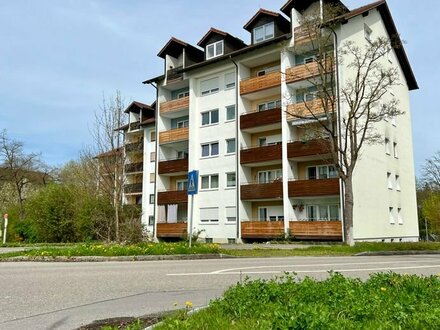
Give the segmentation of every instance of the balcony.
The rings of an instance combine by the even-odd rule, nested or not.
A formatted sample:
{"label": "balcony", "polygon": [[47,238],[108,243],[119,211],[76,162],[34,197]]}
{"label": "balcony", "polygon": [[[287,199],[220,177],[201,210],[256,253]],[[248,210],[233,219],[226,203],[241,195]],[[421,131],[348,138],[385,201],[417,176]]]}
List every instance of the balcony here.
{"label": "balcony", "polygon": [[139,130],[140,128],[140,122],[138,121],[139,122],[134,122],[130,123],[130,125],[129,126],[131,131],[135,130]]}
{"label": "balcony", "polygon": [[275,221],[271,222],[267,221],[241,221],[241,237],[245,239],[247,238],[260,239],[265,239],[284,238],[284,221]]}
{"label": "balcony", "polygon": [[182,222],[178,223],[157,223],[156,236],[159,238],[186,238],[187,236],[187,223],[185,222]]}
{"label": "balcony", "polygon": [[171,174],[176,174],[174,175],[180,174],[183,172],[188,172],[188,158],[182,158],[184,159],[164,160],[159,161],[158,168],[158,172],[160,175]]}
{"label": "balcony", "polygon": [[316,139],[314,140],[289,142],[287,146],[288,158],[291,159],[297,159],[310,160],[315,157],[325,155],[330,153],[331,149],[330,141],[326,139]]}
{"label": "balcony", "polygon": [[325,102],[330,103],[326,107],[329,114],[333,109],[332,105],[330,104],[331,100],[319,99],[315,99],[310,101],[293,104],[288,105],[287,110],[287,120],[291,121],[317,117],[325,115],[325,107],[324,109]]}
{"label": "balcony", "polygon": [[262,200],[279,199],[283,199],[283,192],[282,181],[281,180],[268,183],[261,183],[243,184],[241,185],[240,194],[241,200]]}
{"label": "balcony", "polygon": [[340,195],[339,178],[333,178],[331,179],[302,180],[289,181],[288,186],[289,197],[297,197],[295,198],[304,197],[314,197]]}
{"label": "balcony", "polygon": [[258,147],[254,147],[246,149],[242,149],[240,152],[240,162],[242,165],[246,164],[267,163],[269,162],[276,163],[282,159],[282,146],[281,141],[280,143]]}
{"label": "balcony", "polygon": [[278,127],[281,123],[281,110],[282,109],[278,108],[271,109],[262,111],[256,111],[248,113],[245,113],[240,116],[240,130],[247,130],[258,127],[277,124]]}
{"label": "balcony", "polygon": [[332,67],[333,60],[329,59],[324,62],[326,62],[325,66],[320,64],[320,62],[316,61],[309,63],[295,66],[287,69],[286,72],[286,84],[290,84],[314,78],[322,74],[329,74],[333,72]]}
{"label": "balcony", "polygon": [[179,66],[172,69],[168,70],[167,71],[167,84],[170,84],[181,81],[183,78],[183,73],[178,73],[177,71],[183,68],[183,66]]}
{"label": "balcony", "polygon": [[133,184],[126,184],[124,187],[124,192],[127,194],[142,194],[142,183],[135,183]]}
{"label": "balcony", "polygon": [[305,239],[326,240],[342,240],[342,225],[341,221],[290,221],[289,226],[290,232],[293,238],[307,240]]}
{"label": "balcony", "polygon": [[161,144],[165,144],[178,142],[185,141],[189,139],[189,130],[188,126],[183,128],[178,128],[165,131],[159,133],[159,143]]}
{"label": "balcony", "polygon": [[143,152],[143,148],[144,146],[143,142],[137,142],[135,143],[131,143],[125,144],[125,151],[128,152]]}
{"label": "balcony", "polygon": [[188,202],[187,190],[170,190],[166,191],[158,192],[158,205],[179,204],[183,204]]}
{"label": "balcony", "polygon": [[272,72],[265,75],[251,78],[245,79],[240,82],[240,95],[244,95],[261,91],[277,87],[281,85],[281,72]]}
{"label": "balcony", "polygon": [[295,44],[298,44],[312,41],[313,40],[317,37],[316,31],[312,30],[307,26],[299,26],[294,29],[294,38]]}
{"label": "balcony", "polygon": [[189,107],[189,96],[188,96],[186,97],[185,97],[169,101],[160,103],[160,111],[161,115],[172,113],[182,110],[188,109]]}
{"label": "balcony", "polygon": [[138,162],[140,163],[133,163],[125,165],[125,172],[128,173],[133,173],[142,172],[143,170],[143,162]]}

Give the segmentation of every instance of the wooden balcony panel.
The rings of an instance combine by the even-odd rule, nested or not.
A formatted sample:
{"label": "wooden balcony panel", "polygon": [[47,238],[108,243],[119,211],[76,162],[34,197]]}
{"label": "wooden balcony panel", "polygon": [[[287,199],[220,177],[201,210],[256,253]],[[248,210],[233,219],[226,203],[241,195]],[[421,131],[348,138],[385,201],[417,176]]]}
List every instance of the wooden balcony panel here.
{"label": "wooden balcony panel", "polygon": [[182,98],[169,101],[160,103],[160,112],[161,114],[168,113],[185,109],[189,109],[189,95],[188,97],[184,97]]}
{"label": "wooden balcony panel", "polygon": [[282,160],[282,144],[278,142],[278,144],[259,147],[244,149],[240,151],[240,164],[246,164],[264,162],[276,160]]}
{"label": "wooden balcony panel", "polygon": [[183,80],[183,73],[178,73],[177,71],[183,68],[183,66],[179,66],[177,67],[176,67],[167,71],[167,84],[171,84]]}
{"label": "wooden balcony panel", "polygon": [[142,172],[143,170],[143,163],[141,162],[139,163],[134,163],[125,165],[125,172],[127,173]]}
{"label": "wooden balcony panel", "polygon": [[271,222],[267,221],[242,221],[241,224],[241,237],[246,239],[247,238],[266,238],[271,239],[284,237],[284,221],[275,221]]}
{"label": "wooden balcony panel", "polygon": [[187,225],[186,221],[181,223],[157,223],[157,231],[156,236],[159,238],[186,238],[187,236]]}
{"label": "wooden balcony panel", "polygon": [[339,179],[335,178],[330,179],[304,180],[293,181],[289,181],[288,185],[289,197],[313,197],[326,196],[339,195],[340,191],[339,183]]}
{"label": "wooden balcony panel", "polygon": [[290,221],[289,224],[290,233],[294,238],[299,239],[309,239],[332,240],[342,240],[342,226],[341,221]]}
{"label": "wooden balcony panel", "polygon": [[308,26],[299,26],[294,29],[294,38],[295,44],[307,42],[309,42],[313,40],[317,37],[316,31],[311,30]]}
{"label": "wooden balcony panel", "polygon": [[126,184],[124,187],[124,191],[127,195],[128,194],[142,193],[142,183],[136,183],[132,184]]}
{"label": "wooden balcony panel", "polygon": [[241,81],[240,84],[240,94],[243,95],[260,91],[276,87],[281,85],[281,72],[272,72],[265,75],[256,77],[249,78]]}
{"label": "wooden balcony panel", "polygon": [[187,190],[172,190],[168,191],[158,192],[158,205],[179,204],[183,204],[188,202]]}
{"label": "wooden balcony panel", "polygon": [[277,181],[270,183],[265,183],[245,184],[241,185],[241,189],[240,193],[241,197],[241,200],[247,200],[270,199],[283,199],[283,194],[282,181]]}
{"label": "wooden balcony panel", "polygon": [[136,143],[130,143],[125,145],[125,151],[128,152],[143,152],[143,148],[144,146],[143,142],[138,142]]}
{"label": "wooden balcony panel", "polygon": [[330,145],[330,141],[326,139],[317,139],[315,140],[301,141],[297,141],[288,143],[287,150],[288,154],[288,158],[295,158],[313,156],[322,155],[330,153],[331,146]]}
{"label": "wooden balcony panel", "polygon": [[240,118],[240,127],[242,130],[245,129],[263,126],[272,124],[281,123],[281,110],[282,109],[278,108],[273,109],[242,114]]}
{"label": "wooden balcony panel", "polygon": [[[302,119],[305,117],[313,118],[313,116],[320,116],[325,114],[325,110],[324,106],[325,104],[330,114],[332,109],[330,101],[326,101],[322,99],[315,99],[307,102],[302,102],[288,105],[287,110],[287,120],[297,120]],[[329,102],[328,105],[322,102]]]}
{"label": "wooden balcony panel", "polygon": [[159,133],[159,143],[162,144],[177,142],[184,141],[189,139],[189,130],[188,126],[183,128],[178,128],[165,131]]}
{"label": "wooden balcony panel", "polygon": [[184,158],[186,159],[179,159],[164,161],[160,161],[158,167],[158,172],[160,175],[165,174],[181,172],[188,172],[188,158]]}
{"label": "wooden balcony panel", "polygon": [[139,122],[134,122],[130,123],[130,130],[139,130],[140,128],[140,122],[138,121]]}
{"label": "wooden balcony panel", "polygon": [[320,68],[320,64],[316,61],[309,63],[295,66],[287,69],[286,72],[286,83],[293,83],[313,78],[318,76],[322,73],[323,74],[327,74],[332,72],[332,61],[327,59],[325,68]]}

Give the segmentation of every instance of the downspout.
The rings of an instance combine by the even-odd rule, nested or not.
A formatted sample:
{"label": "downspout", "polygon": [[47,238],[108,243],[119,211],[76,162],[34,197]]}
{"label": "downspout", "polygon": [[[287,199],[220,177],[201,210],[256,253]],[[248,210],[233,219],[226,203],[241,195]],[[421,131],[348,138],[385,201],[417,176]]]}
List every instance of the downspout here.
{"label": "downspout", "polygon": [[156,158],[155,163],[155,171],[154,190],[154,194],[153,215],[154,220],[153,231],[153,238],[156,239],[157,223],[156,215],[157,195],[157,191],[156,187],[157,183],[158,163],[159,159],[158,148],[159,143],[158,138],[159,134],[158,133],[158,105],[159,107],[158,98],[158,87],[152,82],[147,83],[149,84],[156,89],[156,98],[155,119],[155,154]]}
{"label": "downspout", "polygon": [[236,62],[232,58],[232,56],[229,56],[232,62],[235,66],[235,98],[236,132],[236,147],[235,145],[236,151],[236,220],[237,224],[236,229],[236,244],[241,239],[240,234],[241,223],[239,215],[240,215],[239,207],[240,199],[239,192],[240,194],[239,175],[239,151],[240,153],[239,146],[239,127],[238,104],[238,88],[239,84],[238,79],[238,66]]}

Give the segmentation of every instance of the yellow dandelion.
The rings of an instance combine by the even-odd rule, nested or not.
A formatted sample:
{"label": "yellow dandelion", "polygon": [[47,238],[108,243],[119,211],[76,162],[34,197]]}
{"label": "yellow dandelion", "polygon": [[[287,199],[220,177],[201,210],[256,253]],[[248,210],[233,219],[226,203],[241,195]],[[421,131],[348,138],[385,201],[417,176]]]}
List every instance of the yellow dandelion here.
{"label": "yellow dandelion", "polygon": [[388,290],[384,287],[381,287],[381,291],[384,292]]}
{"label": "yellow dandelion", "polygon": [[185,305],[187,308],[192,308],[193,304],[191,301],[187,301],[186,300]]}

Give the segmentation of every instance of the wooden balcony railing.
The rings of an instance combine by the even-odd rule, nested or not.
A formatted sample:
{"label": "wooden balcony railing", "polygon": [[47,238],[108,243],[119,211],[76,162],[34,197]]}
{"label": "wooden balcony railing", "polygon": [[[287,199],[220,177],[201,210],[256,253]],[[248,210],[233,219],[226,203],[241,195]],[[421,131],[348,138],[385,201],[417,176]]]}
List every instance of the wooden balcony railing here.
{"label": "wooden balcony railing", "polygon": [[267,110],[251,112],[249,113],[245,113],[240,116],[240,127],[242,130],[245,129],[263,126],[272,124],[281,123],[281,108],[275,108]]}
{"label": "wooden balcony railing", "polygon": [[[312,118],[321,116],[325,114],[325,106],[330,114],[332,112],[332,106],[330,100],[319,99],[315,99],[307,102],[301,102],[293,104],[288,105],[287,110],[287,120],[300,120],[306,118]],[[327,104],[323,102],[329,102]]]}
{"label": "wooden balcony railing", "polygon": [[180,222],[178,223],[157,223],[157,231],[156,236],[159,238],[186,238],[187,234],[187,223],[185,222]]}
{"label": "wooden balcony railing", "polygon": [[182,172],[188,172],[188,158],[183,158],[185,159],[181,159],[169,160],[159,161],[158,168],[158,172],[160,175],[165,174],[175,173]]}
{"label": "wooden balcony railing", "polygon": [[289,142],[287,146],[288,158],[294,158],[307,157],[327,154],[330,153],[330,141],[326,139],[316,139],[314,140]]}
{"label": "wooden balcony railing", "polygon": [[282,180],[269,183],[264,183],[242,184],[241,187],[240,195],[242,200],[248,200],[271,199],[283,199],[283,193]]}
{"label": "wooden balcony railing", "polygon": [[271,161],[276,160],[282,160],[282,146],[281,142],[276,144],[259,147],[255,147],[246,149],[242,149],[240,152],[240,164],[247,164],[263,162]]}
{"label": "wooden balcony railing", "polygon": [[168,190],[170,191],[166,191],[158,192],[158,205],[179,204],[183,204],[188,202],[187,190]]}
{"label": "wooden balcony railing", "polygon": [[251,78],[245,79],[240,82],[240,94],[243,95],[251,93],[257,92],[275,87],[276,87],[281,85],[281,72],[272,72],[265,75]]}
{"label": "wooden balcony railing", "polygon": [[137,142],[135,143],[131,143],[125,144],[125,151],[128,152],[143,152],[143,148],[144,146],[143,142]]}
{"label": "wooden balcony railing", "polygon": [[321,74],[328,74],[333,72],[334,68],[332,68],[332,60],[328,58],[325,62],[325,66],[320,64],[320,62],[316,61],[309,63],[295,66],[287,69],[286,72],[286,83],[293,83],[298,82],[304,80],[311,79],[320,75]]}
{"label": "wooden balcony railing", "polygon": [[128,173],[142,172],[143,170],[143,163],[141,162],[137,163],[133,163],[125,165],[125,172]]}
{"label": "wooden balcony railing", "polygon": [[341,221],[290,221],[289,224],[290,233],[294,238],[299,239],[306,239],[329,240],[342,240],[342,226]]}
{"label": "wooden balcony railing", "polygon": [[124,191],[127,195],[128,194],[142,193],[142,183],[136,183],[132,184],[126,184],[124,187]]}
{"label": "wooden balcony railing", "polygon": [[183,68],[183,66],[180,66],[176,67],[167,71],[167,84],[174,83],[182,80],[183,78],[183,73],[178,73],[177,71]]}
{"label": "wooden balcony railing", "polygon": [[311,42],[313,40],[317,37],[317,33],[316,30],[311,29],[307,26],[299,26],[294,29],[294,38],[295,44],[307,42]]}
{"label": "wooden balcony railing", "polygon": [[339,178],[334,178],[330,179],[304,180],[289,181],[288,186],[288,193],[289,197],[307,197],[328,196],[339,195],[340,191],[339,182]]}
{"label": "wooden balcony railing", "polygon": [[189,107],[189,96],[165,102],[160,103],[160,113],[162,114],[169,113],[181,110],[188,109]]}
{"label": "wooden balcony railing", "polygon": [[133,122],[128,126],[130,126],[130,130],[139,130],[140,128],[140,122]]}
{"label": "wooden balcony railing", "polygon": [[267,221],[241,221],[241,237],[245,239],[248,238],[268,238],[266,239],[280,238],[284,237],[284,221],[275,221],[271,222]]}
{"label": "wooden balcony railing", "polygon": [[165,131],[159,133],[159,142],[160,144],[164,144],[183,141],[188,140],[189,136],[189,130],[188,126],[183,128],[178,128]]}

